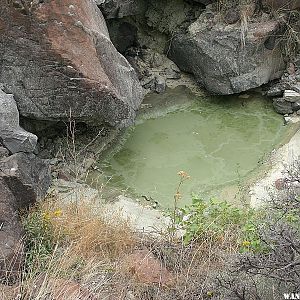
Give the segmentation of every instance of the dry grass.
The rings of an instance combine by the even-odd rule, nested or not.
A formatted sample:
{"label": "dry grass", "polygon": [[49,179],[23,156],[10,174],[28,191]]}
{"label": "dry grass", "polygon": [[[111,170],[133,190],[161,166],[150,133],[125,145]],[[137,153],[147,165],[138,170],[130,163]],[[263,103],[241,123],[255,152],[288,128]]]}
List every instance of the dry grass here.
{"label": "dry grass", "polygon": [[[121,219],[116,215],[107,218],[104,211],[100,212],[100,207],[87,202],[67,203],[57,203],[54,199],[49,199],[32,208],[25,220],[32,218],[36,223],[36,218],[40,218],[42,222],[37,222],[37,228],[32,229],[30,239],[32,239],[30,246],[27,250],[29,254],[20,289],[22,296],[24,300],[35,299],[56,299],[57,294],[66,293],[65,289],[61,290],[60,286],[66,286],[68,295],[57,299],[76,299],[76,293],[87,294],[91,293],[104,294],[103,287],[108,288],[110,280],[116,275],[116,261],[132,251],[137,243],[137,239],[129,223]],[[44,243],[47,247],[51,243],[50,251],[45,251],[45,247],[40,246]],[[80,283],[80,289],[75,285]],[[81,299],[86,299],[81,294]],[[31,221],[29,228],[33,226]],[[34,241],[34,236],[38,237]],[[44,236],[42,240],[40,235]]]}
{"label": "dry grass", "polygon": [[95,258],[84,259],[74,253],[74,249],[71,247],[63,250],[57,248],[56,250],[50,258],[46,270],[35,273],[33,277],[32,274],[26,274],[19,288],[24,300],[37,299],[71,299],[92,299],[98,295],[104,296],[107,283],[110,279],[111,274],[115,272],[110,261],[103,259]]}
{"label": "dry grass", "polygon": [[[52,202],[43,204],[43,211],[49,212],[51,225],[56,236],[64,236],[64,238],[71,246],[72,250],[76,256],[80,256],[86,258],[96,257],[101,258],[108,258],[113,259],[127,252],[136,245],[136,240],[135,235],[128,222],[124,221],[120,216],[116,215],[107,218],[105,212],[101,211],[101,207],[81,202],[74,204],[63,205]],[[51,217],[51,211],[55,216],[55,212],[60,215],[57,217]]]}
{"label": "dry grass", "polygon": [[[49,252],[37,251],[42,248],[34,247],[27,249],[27,253],[34,252],[27,262],[21,283],[11,288],[0,289],[0,299],[6,300],[19,299],[25,300],[84,299],[96,299],[103,300],[107,299],[120,300],[130,299],[145,300],[183,299],[187,300],[198,299],[206,299],[208,294],[213,290],[212,278],[214,273],[223,268],[224,262],[224,257],[231,253],[235,253],[237,249],[232,240],[234,240],[233,233],[228,232],[222,238],[206,237],[196,242],[186,245],[180,240],[176,240],[170,236],[155,237],[137,234],[130,226],[129,222],[123,221],[118,215],[107,217],[107,214],[94,204],[82,201],[75,204],[58,203],[55,199],[49,199],[32,208],[26,219],[41,217],[43,222],[36,226],[47,225],[43,228],[39,227],[45,240],[39,238],[35,240],[37,244],[44,243],[49,238],[52,246]],[[127,257],[137,250],[145,250],[152,254],[164,270],[168,272],[173,279],[171,284],[165,285],[160,282],[151,283],[140,281],[129,265],[123,264]]]}

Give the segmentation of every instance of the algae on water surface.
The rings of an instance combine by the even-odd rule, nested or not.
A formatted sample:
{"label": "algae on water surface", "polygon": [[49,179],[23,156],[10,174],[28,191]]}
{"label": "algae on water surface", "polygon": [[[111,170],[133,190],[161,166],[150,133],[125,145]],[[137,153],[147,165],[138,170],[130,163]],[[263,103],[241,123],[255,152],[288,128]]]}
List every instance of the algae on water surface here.
{"label": "algae on water surface", "polygon": [[184,195],[181,204],[188,204],[191,200],[191,193],[201,194],[205,197],[215,196],[221,187],[230,185],[245,177],[258,166],[272,149],[281,142],[286,128],[283,124],[282,118],[273,111],[270,101],[257,94],[251,94],[248,99],[242,99],[237,96],[223,97],[197,97],[183,87],[168,91],[163,95],[147,95],[146,103],[158,103],[160,99],[163,103],[151,115],[151,111],[140,116],[134,129],[130,130],[127,139],[118,152],[100,165],[105,175],[112,178],[109,184],[122,189],[128,189],[132,195],[139,196],[144,195],[157,201],[164,207],[169,207],[173,205],[173,197],[178,180],[178,171],[183,170],[190,174],[191,179],[185,182],[182,191]]}

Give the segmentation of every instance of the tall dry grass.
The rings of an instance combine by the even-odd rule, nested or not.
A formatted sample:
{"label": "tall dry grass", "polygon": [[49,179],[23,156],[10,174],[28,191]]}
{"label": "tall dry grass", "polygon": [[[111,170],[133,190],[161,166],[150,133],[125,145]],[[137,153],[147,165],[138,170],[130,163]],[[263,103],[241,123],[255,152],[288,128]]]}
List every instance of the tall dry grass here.
{"label": "tall dry grass", "polygon": [[[186,245],[179,239],[174,239],[174,236],[168,235],[157,237],[137,233],[131,227],[130,222],[122,219],[117,215],[108,214],[98,205],[84,201],[79,201],[75,203],[62,203],[52,198],[38,204],[30,210],[23,220],[25,227],[29,228],[27,237],[30,241],[27,248],[27,260],[21,282],[15,286],[3,289],[0,285],[0,299],[11,300],[15,299],[30,300],[57,300],[96,299],[103,300],[107,299],[116,300],[159,300],[180,299],[184,300],[205,299],[214,293],[213,278],[214,273],[222,269],[224,265],[224,257],[237,251],[232,232],[227,232],[219,239],[208,236]],[[128,262],[128,258],[137,250],[149,251],[155,258],[162,269],[167,270],[172,278],[172,282],[166,285],[161,282],[150,283],[141,281]],[[43,244],[48,247],[43,248]]]}
{"label": "tall dry grass", "polygon": [[[59,203],[53,199],[49,199],[32,208],[23,220],[28,236],[27,259],[22,281],[18,289],[24,300],[35,299],[55,299],[57,294],[68,293],[72,296],[61,296],[57,299],[73,299],[79,293],[88,295],[86,299],[90,299],[90,293],[100,293],[104,285],[107,290],[107,279],[109,282],[116,272],[116,261],[131,251],[136,245],[137,239],[128,222],[123,220],[117,215],[112,216],[108,219],[105,212],[101,211],[101,207],[81,200],[75,203]],[[76,287],[76,283],[80,283],[80,288]],[[60,286],[66,286],[62,290]],[[82,295],[80,299],[84,299]]]}

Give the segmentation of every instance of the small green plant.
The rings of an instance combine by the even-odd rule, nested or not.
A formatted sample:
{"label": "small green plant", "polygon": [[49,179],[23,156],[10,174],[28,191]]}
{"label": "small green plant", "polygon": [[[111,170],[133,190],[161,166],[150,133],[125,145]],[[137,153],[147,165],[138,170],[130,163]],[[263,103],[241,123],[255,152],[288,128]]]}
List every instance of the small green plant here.
{"label": "small green plant", "polygon": [[253,216],[243,224],[242,223],[241,230],[241,235],[239,243],[239,250],[241,253],[248,252],[263,252],[267,251],[267,248],[263,244],[261,240],[261,238],[258,231],[257,220],[255,220],[256,215],[254,211]]}
{"label": "small green plant", "polygon": [[212,199],[205,201],[193,195],[192,204],[184,208],[179,209],[175,219],[176,225],[185,231],[184,237],[184,241],[186,244],[192,242],[190,241],[205,239],[209,237],[216,241],[222,241],[225,235],[229,233],[232,237],[241,252],[251,251],[256,252],[261,251],[262,247],[258,232],[257,225],[259,221],[259,213],[253,209],[248,207],[244,208],[239,208],[225,201],[221,201],[216,199]]}
{"label": "small green plant", "polygon": [[[53,252],[58,242],[59,237],[55,235],[53,227],[51,221],[52,218],[56,218],[60,216],[62,211],[56,210],[52,212],[49,211],[45,212],[39,209],[33,209],[23,220],[23,225],[26,232],[26,267],[31,270],[41,268],[47,264],[49,258]],[[37,262],[40,266],[34,266]]]}
{"label": "small green plant", "polygon": [[176,188],[175,194],[174,195],[173,208],[169,214],[168,212],[168,214],[171,219],[171,224],[169,227],[169,232],[171,235],[171,239],[174,239],[180,214],[180,210],[178,206],[179,200],[180,200],[182,196],[181,192],[181,188],[183,184],[186,180],[190,179],[190,176],[184,171],[180,171],[176,174],[180,176],[180,179]]}
{"label": "small green plant", "polygon": [[288,223],[291,225],[295,226],[293,227],[298,226],[299,228],[300,224],[300,220],[299,209],[291,209],[291,210],[283,215],[283,219]]}
{"label": "small green plant", "polygon": [[186,180],[191,178],[184,170],[177,173],[180,177],[174,197],[174,206],[169,215],[171,219],[171,224],[169,230],[173,239],[177,230],[181,229],[185,231],[183,238],[184,243],[188,244],[192,241],[210,239],[216,242],[223,241],[225,236],[229,234],[240,252],[260,252],[265,250],[262,244],[258,230],[258,225],[262,217],[262,212],[251,208],[247,206],[241,207],[234,206],[226,201],[222,201],[217,199],[204,200],[195,195],[192,196],[192,204],[181,209],[178,204],[182,196],[181,191],[182,186]]}

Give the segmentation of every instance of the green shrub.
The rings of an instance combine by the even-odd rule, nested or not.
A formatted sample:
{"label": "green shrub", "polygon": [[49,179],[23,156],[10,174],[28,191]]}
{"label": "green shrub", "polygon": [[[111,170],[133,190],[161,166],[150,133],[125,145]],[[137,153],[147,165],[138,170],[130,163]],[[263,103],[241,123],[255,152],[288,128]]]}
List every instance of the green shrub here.
{"label": "green shrub", "polygon": [[208,237],[212,238],[216,240],[222,239],[225,234],[231,233],[235,240],[241,252],[249,251],[253,251],[255,252],[263,250],[261,244],[258,232],[258,225],[260,216],[260,212],[250,208],[239,208],[227,202],[214,199],[207,201],[205,201],[194,196],[191,205],[177,210],[176,224],[185,231],[184,238],[184,242],[188,243],[193,240],[204,239]]}
{"label": "green shrub", "polygon": [[[36,209],[31,211],[27,216],[23,218],[23,224],[26,234],[26,266],[29,270],[41,268],[47,264],[49,257],[53,252],[57,243],[57,238],[54,233],[51,222],[51,217],[50,213],[44,212],[40,210]],[[40,266],[36,266],[37,263]]]}

